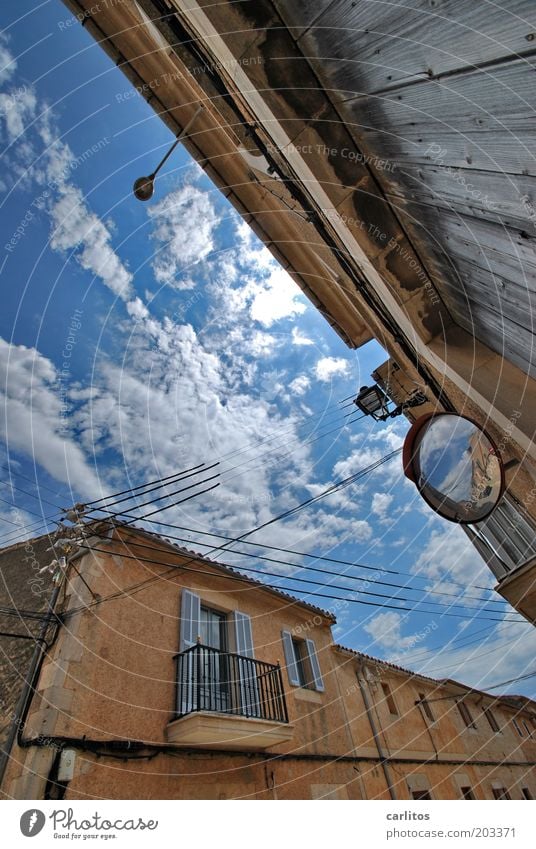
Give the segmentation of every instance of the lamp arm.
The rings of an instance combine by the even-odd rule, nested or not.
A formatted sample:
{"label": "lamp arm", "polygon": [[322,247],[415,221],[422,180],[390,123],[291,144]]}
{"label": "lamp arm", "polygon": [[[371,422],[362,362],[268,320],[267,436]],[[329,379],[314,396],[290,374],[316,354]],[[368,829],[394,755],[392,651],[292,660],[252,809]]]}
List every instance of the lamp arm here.
{"label": "lamp arm", "polygon": [[177,136],[175,141],[150,176],[153,179],[175,149],[179,143],[187,134],[190,128],[204,108],[204,107],[201,103],[194,114]]}

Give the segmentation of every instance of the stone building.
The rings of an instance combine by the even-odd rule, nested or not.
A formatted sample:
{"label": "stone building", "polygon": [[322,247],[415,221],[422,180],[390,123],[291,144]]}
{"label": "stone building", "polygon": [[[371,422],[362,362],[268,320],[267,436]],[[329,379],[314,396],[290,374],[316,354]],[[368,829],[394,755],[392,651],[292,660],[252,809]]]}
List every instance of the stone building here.
{"label": "stone building", "polygon": [[11,749],[1,785],[3,798],[324,799],[530,799],[536,797],[536,704],[527,698],[490,695],[451,680],[434,680],[335,644],[331,632],[334,615],[143,530],[108,523],[92,527],[86,546],[70,559],[64,584],[54,590],[56,617],[47,634],[47,649],[38,643],[31,677],[12,723]]}

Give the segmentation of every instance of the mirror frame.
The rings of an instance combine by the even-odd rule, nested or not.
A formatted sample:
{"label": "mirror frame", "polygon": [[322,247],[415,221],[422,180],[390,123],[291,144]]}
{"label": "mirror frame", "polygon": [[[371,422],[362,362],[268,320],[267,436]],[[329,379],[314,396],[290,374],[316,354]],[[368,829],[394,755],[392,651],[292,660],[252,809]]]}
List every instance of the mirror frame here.
{"label": "mirror frame", "polygon": [[[431,509],[444,519],[458,524],[467,525],[476,524],[485,520],[493,513],[503,496],[506,488],[504,463],[495,442],[484,428],[472,418],[452,412],[443,411],[426,414],[416,419],[407,434],[404,442],[402,456],[404,475],[415,484],[421,496]],[[488,439],[499,462],[501,481],[499,496],[495,505],[484,515],[477,519],[470,520],[453,518],[442,513],[426,496],[424,487],[419,486],[415,466],[414,448],[417,438],[421,432],[432,420],[443,416],[455,416],[471,423]]]}

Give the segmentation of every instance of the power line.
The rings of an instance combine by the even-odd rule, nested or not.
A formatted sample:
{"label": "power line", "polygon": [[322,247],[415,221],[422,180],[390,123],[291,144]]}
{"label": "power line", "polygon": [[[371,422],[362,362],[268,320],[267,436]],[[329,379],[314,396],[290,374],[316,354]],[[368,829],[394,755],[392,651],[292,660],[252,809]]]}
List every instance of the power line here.
{"label": "power line", "polygon": [[[348,598],[310,591],[303,591],[306,597],[322,598],[350,603],[389,609],[404,610],[416,613],[436,615],[440,618],[444,616],[459,618],[470,618],[474,620],[476,617],[464,614],[450,613],[445,611],[440,614],[434,610],[416,610],[412,607],[406,607],[384,603],[380,603]],[[128,595],[131,590],[143,588],[165,578],[167,574],[171,574],[177,570],[192,572],[196,574],[202,574],[214,577],[213,572],[189,568],[184,564],[172,564],[159,560],[153,560],[143,556],[143,562],[171,567],[170,572],[163,575],[158,575],[109,596],[99,599],[86,607],[90,607],[108,600]],[[513,622],[518,621],[502,618],[494,618],[487,616],[478,616],[479,621]],[[231,574],[223,577],[228,577],[248,583],[251,587],[253,579],[237,574]],[[256,587],[264,587],[285,593],[281,587],[265,582],[259,581]],[[108,550],[83,544],[79,547],[92,551],[108,554]],[[139,562],[140,558],[122,553],[119,556]],[[203,555],[198,555],[191,559],[186,562],[188,563],[203,559]],[[301,592],[290,587],[289,592]],[[75,612],[82,607],[69,612],[69,614]],[[244,567],[244,571],[254,571]],[[290,577],[285,580],[298,580]],[[257,570],[253,570],[262,574],[267,574]],[[296,597],[295,601],[304,601]]]}
{"label": "power line", "polygon": [[[187,469],[173,474],[166,477],[156,479],[132,488],[125,489],[125,490],[84,503],[84,507],[88,507],[94,505],[103,501],[107,501],[111,498],[117,498],[126,494],[127,493],[133,493],[153,484],[157,484],[161,486],[175,478],[205,467],[205,463],[202,463]],[[207,468],[212,468],[216,465],[216,463]]]}
{"label": "power line", "polygon": [[[176,495],[219,477],[219,471],[217,474],[170,493],[166,493],[154,499],[138,504],[134,505],[129,509],[138,509],[153,504],[162,499]],[[168,483],[160,483],[141,493],[142,496],[175,483],[181,482],[193,476],[201,474],[201,471],[192,471],[190,474],[182,473],[182,476]],[[113,507],[137,497],[136,495],[128,495],[124,497],[113,501],[106,507]],[[203,473],[204,473],[214,468],[220,464],[217,462],[207,467],[201,463]],[[92,511],[98,510],[103,511],[103,508],[95,507]],[[114,515],[122,515],[122,511],[118,511]]]}
{"label": "power line", "polygon": [[[159,521],[153,520],[149,523],[204,536],[222,539],[231,542],[239,541],[244,545],[280,552],[312,559],[316,561],[324,561],[376,572],[405,576],[422,580],[429,580],[428,578],[417,573],[408,573],[401,570],[395,570],[385,567],[371,566],[356,562],[280,547],[264,543],[260,543],[227,536],[220,533],[215,533]],[[484,586],[460,583],[446,578],[441,578],[442,583],[446,583],[465,589],[478,589],[492,593],[492,588]],[[193,543],[207,547],[208,545],[199,541],[181,537],[166,533],[164,537],[183,542]],[[250,555],[244,552],[234,550],[233,553],[256,557],[263,560],[271,559],[261,555]],[[498,599],[478,599],[499,604],[507,604],[506,600]],[[162,535],[144,528],[144,532],[161,540]],[[274,562],[280,562],[305,569],[301,564],[289,563],[275,560]],[[127,518],[137,518],[124,513]],[[379,583],[383,582],[374,579]]]}
{"label": "power line", "polygon": [[513,683],[531,678],[536,676],[536,671],[535,671],[504,681],[500,682],[497,684],[487,687],[488,690],[507,685]]}
{"label": "power line", "polygon": [[[460,598],[459,594],[450,593],[443,591],[425,590],[421,588],[387,582],[377,579],[370,579],[342,573],[346,580],[369,584],[376,584],[426,594],[446,596],[452,598]],[[252,553],[235,551],[234,553],[242,556],[293,567],[305,571],[329,575],[335,577],[342,577],[340,573],[333,570],[293,563]],[[479,601],[485,604],[506,604],[504,600],[489,599],[473,596],[464,596],[468,599]],[[208,548],[212,547],[209,544],[176,536],[172,538],[185,543],[192,543]],[[148,548],[152,550],[166,552],[168,549],[159,549],[148,544],[138,543],[130,541],[129,546]],[[279,576],[275,574],[266,572],[262,574],[271,574],[274,578]],[[350,587],[338,588],[352,591]],[[471,609],[481,609],[474,607],[464,605]],[[226,538],[233,542],[233,538]],[[381,595],[373,592],[372,595]],[[238,568],[243,568],[240,563]],[[100,534],[94,532],[96,536]],[[248,569],[247,571],[256,571]]]}

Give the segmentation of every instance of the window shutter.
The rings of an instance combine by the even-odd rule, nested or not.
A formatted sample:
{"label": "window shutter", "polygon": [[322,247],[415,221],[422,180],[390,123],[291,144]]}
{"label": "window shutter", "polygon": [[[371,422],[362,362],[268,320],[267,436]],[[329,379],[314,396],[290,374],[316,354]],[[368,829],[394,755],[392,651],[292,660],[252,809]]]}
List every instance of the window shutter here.
{"label": "window shutter", "polygon": [[262,717],[262,707],[260,700],[259,684],[257,678],[255,665],[252,660],[254,656],[254,650],[252,636],[251,618],[246,614],[239,611],[234,611],[233,616],[235,628],[236,653],[241,656],[237,659],[237,668],[239,677],[241,708],[245,716]]}
{"label": "window shutter", "polygon": [[188,590],[183,589],[181,596],[181,612],[180,635],[180,653],[196,644],[199,633],[200,613],[200,597]]}
{"label": "window shutter", "polygon": [[254,658],[254,650],[252,636],[251,618],[246,614],[235,610],[233,615],[235,628],[235,633],[236,653],[242,656]]}
{"label": "window shutter", "polygon": [[323,692],[325,689],[321,673],[318,659],[314,642],[310,639],[306,639],[306,643],[314,684],[317,691]]}
{"label": "window shutter", "polygon": [[288,631],[282,631],[282,636],[285,658],[287,673],[290,684],[294,686],[300,686],[300,681],[298,673],[297,665],[291,633]]}

